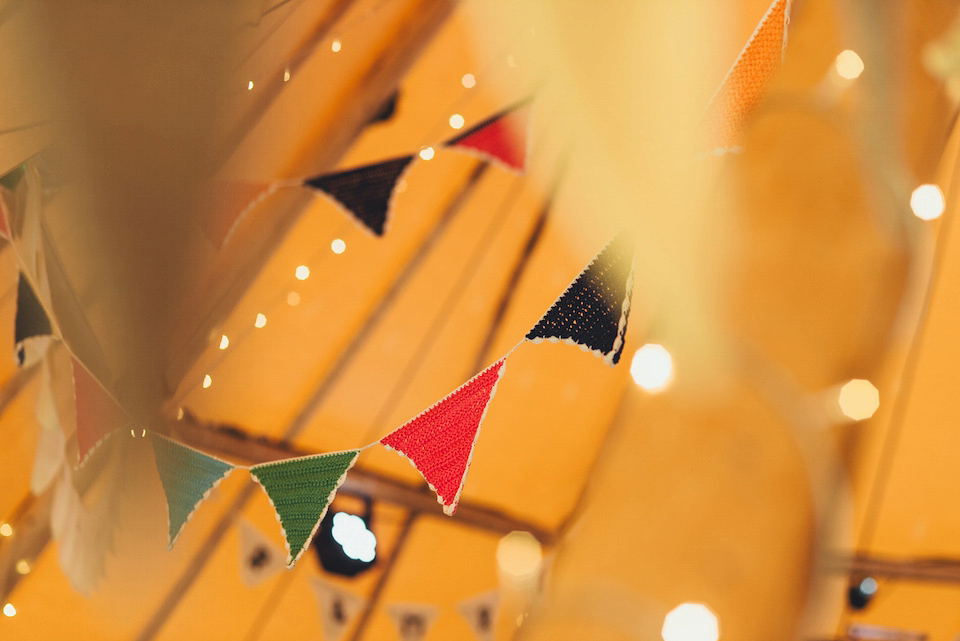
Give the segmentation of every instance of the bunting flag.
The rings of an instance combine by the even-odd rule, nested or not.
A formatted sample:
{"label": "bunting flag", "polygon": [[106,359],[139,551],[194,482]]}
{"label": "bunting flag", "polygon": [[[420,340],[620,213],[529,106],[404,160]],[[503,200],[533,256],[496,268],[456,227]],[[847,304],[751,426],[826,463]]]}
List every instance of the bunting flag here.
{"label": "bunting flag", "polygon": [[339,486],[343,483],[347,472],[354,464],[361,450],[357,449],[283,460],[257,465],[250,468],[250,473],[264,489],[282,527],[287,549],[287,564],[290,568],[307,548]]}
{"label": "bunting flag", "polygon": [[158,471],[167,501],[168,529],[168,549],[172,548],[186,523],[199,505],[235,466],[178,443],[154,432],[149,432]]}
{"label": "bunting flag", "polygon": [[423,604],[398,604],[390,604],[387,609],[396,626],[400,641],[422,641],[426,636],[429,629],[437,615],[437,608],[431,605]]}
{"label": "bunting flag", "polygon": [[284,559],[285,553],[251,524],[245,520],[241,520],[238,525],[240,542],[239,549],[241,578],[247,586],[254,587],[284,569],[285,565]]}
{"label": "bunting flag", "polygon": [[506,356],[474,377],[443,399],[382,439],[381,444],[405,456],[423,476],[434,492],[447,515],[454,515],[463,487],[481,425],[505,367]]}
{"label": "bunting flag", "polygon": [[206,236],[217,249],[221,249],[229,240],[237,226],[244,216],[264,200],[278,188],[278,182],[226,181],[214,181],[203,205],[205,210],[201,218],[201,226]]}
{"label": "bunting flag", "polygon": [[462,601],[458,605],[458,611],[466,621],[478,641],[494,641],[496,634],[496,621],[499,608],[500,596],[499,591],[493,590]]}
{"label": "bunting flag", "polygon": [[363,608],[365,600],[332,584],[315,578],[311,578],[311,585],[317,599],[324,635],[325,641],[340,641],[356,616]]}
{"label": "bunting flag", "polygon": [[21,271],[18,279],[16,312],[14,326],[14,340],[17,365],[23,365],[28,359],[26,341],[31,338],[52,335],[51,323],[33,288],[27,279]]}
{"label": "bunting flag", "polygon": [[791,0],[774,0],[770,6],[712,98],[706,109],[702,118],[711,149],[718,153],[734,147],[741,128],[759,103],[770,79],[780,64],[787,42],[787,29],[789,22]]}
{"label": "bunting flag", "polygon": [[114,431],[125,428],[130,422],[129,418],[85,367],[74,358],[72,362],[76,408],[76,432],[78,451],[78,462],[82,464],[91,450]]}
{"label": "bunting flag", "polygon": [[625,233],[621,232],[596,256],[529,332],[525,338],[537,344],[545,339],[554,342],[562,341],[592,352],[609,364],[614,365],[618,363],[622,352],[630,307],[633,282],[632,270],[633,248]]}
{"label": "bunting flag", "polygon": [[498,161],[510,169],[520,172],[525,170],[528,152],[530,109],[529,100],[513,106],[490,117],[464,132],[447,141],[445,146],[471,151],[488,160]]}
{"label": "bunting flag", "polygon": [[388,221],[392,203],[392,195],[396,185],[403,173],[415,156],[411,155],[306,179],[304,184],[325,194],[353,216],[366,228],[378,236],[383,236]]}

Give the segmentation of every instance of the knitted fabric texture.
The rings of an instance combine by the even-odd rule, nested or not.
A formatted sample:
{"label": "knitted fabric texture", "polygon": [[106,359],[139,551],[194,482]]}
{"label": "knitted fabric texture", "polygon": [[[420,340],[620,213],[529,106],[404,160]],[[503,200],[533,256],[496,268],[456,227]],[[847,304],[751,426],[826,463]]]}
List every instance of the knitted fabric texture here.
{"label": "knitted fabric texture", "polygon": [[412,155],[308,179],[304,183],[323,192],[345,209],[369,230],[378,236],[382,236],[385,230],[391,205],[392,196],[395,186],[402,174],[414,157]]}
{"label": "knitted fabric texture", "polygon": [[158,472],[167,501],[168,527],[168,549],[173,547],[183,528],[199,505],[220,482],[235,466],[182,445],[156,433],[149,432]]}
{"label": "knitted fabric texture", "polygon": [[506,357],[489,367],[433,406],[382,439],[381,443],[407,457],[436,493],[445,513],[451,515],[455,512],[472,456],[480,427],[504,369]]}
{"label": "knitted fabric texture", "polygon": [[734,146],[740,131],[751,114],[759,104],[768,82],[779,66],[786,44],[790,10],[790,0],[774,0],[709,103],[703,117],[709,148],[721,150]]}
{"label": "knitted fabric texture", "polygon": [[622,231],[594,258],[526,336],[528,340],[538,343],[545,339],[555,342],[563,341],[593,352],[609,364],[618,364],[622,352],[631,300],[633,247]]}
{"label": "knitted fabric texture", "polygon": [[487,159],[494,159],[516,171],[523,171],[526,166],[530,109],[526,102],[498,113],[446,142],[446,146],[460,148],[472,151]]}
{"label": "knitted fabric texture", "polygon": [[18,344],[30,337],[52,334],[52,330],[50,321],[35,292],[27,279],[21,273],[18,280],[17,301],[15,320],[15,344]]}
{"label": "knitted fabric texture", "polygon": [[214,246],[219,249],[225,245],[242,218],[276,189],[276,184],[265,182],[231,181],[216,181],[211,184],[204,203],[204,209],[200,224],[205,234]]}
{"label": "knitted fabric texture", "polygon": [[316,531],[337,489],[343,483],[347,471],[354,465],[360,450],[345,451],[284,460],[250,467],[250,473],[264,489],[275,511],[284,533],[287,546],[287,565],[291,567],[305,550]]}
{"label": "knitted fabric texture", "polygon": [[90,373],[77,360],[72,359],[76,410],[76,431],[79,460],[80,464],[85,460],[88,453],[100,442],[113,431],[124,428],[130,421],[123,411]]}

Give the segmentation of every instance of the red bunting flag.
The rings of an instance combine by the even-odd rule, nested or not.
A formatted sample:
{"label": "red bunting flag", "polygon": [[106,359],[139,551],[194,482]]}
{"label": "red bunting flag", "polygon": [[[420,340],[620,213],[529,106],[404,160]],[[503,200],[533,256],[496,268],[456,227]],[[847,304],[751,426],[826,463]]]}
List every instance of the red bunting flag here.
{"label": "red bunting flag", "polygon": [[208,238],[218,250],[222,248],[227,242],[238,224],[246,214],[277,189],[279,183],[273,182],[226,181],[217,181],[212,183],[204,201],[204,210],[201,217],[201,227]]}
{"label": "red bunting flag", "polygon": [[472,151],[487,159],[492,159],[502,163],[512,170],[523,172],[526,166],[530,113],[530,103],[526,101],[494,115],[445,143],[449,147],[456,147]]}
{"label": "red bunting flag", "polygon": [[487,408],[495,393],[497,384],[504,371],[506,356],[489,367],[443,399],[381,440],[383,445],[400,453],[409,459],[436,493],[445,513],[450,516],[455,512],[471,460],[481,424],[486,414]]}
{"label": "red bunting flag", "polygon": [[770,78],[779,66],[787,43],[787,29],[789,22],[791,0],[774,0],[760,22],[709,103],[702,118],[711,150],[725,150],[734,146],[741,128],[760,101]]}
{"label": "red bunting flag", "polygon": [[113,431],[124,428],[130,424],[130,419],[91,374],[77,360],[73,358],[73,372],[76,406],[76,430],[79,459],[81,465],[89,452]]}

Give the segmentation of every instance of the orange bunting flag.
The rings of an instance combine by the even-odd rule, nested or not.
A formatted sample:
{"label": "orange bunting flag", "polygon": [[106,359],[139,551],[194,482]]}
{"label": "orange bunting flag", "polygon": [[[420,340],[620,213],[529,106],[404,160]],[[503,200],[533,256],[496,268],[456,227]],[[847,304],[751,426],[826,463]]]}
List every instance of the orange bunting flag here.
{"label": "orange bunting flag", "polygon": [[702,122],[710,151],[717,153],[728,150],[735,146],[740,130],[759,103],[769,80],[780,64],[787,42],[787,29],[789,22],[791,0],[774,0],[712,98],[703,115]]}
{"label": "orange bunting flag", "polygon": [[489,367],[443,399],[381,440],[381,444],[404,455],[423,476],[435,493],[446,514],[451,515],[455,512],[471,460],[481,424],[486,414],[488,405],[495,393],[497,384],[504,371],[506,356]]}
{"label": "orange bunting flag", "polygon": [[129,425],[131,421],[123,411],[94,377],[77,360],[73,358],[73,372],[76,409],[76,429],[79,463],[83,463],[89,452],[113,432]]}
{"label": "orange bunting flag", "polygon": [[204,210],[201,216],[201,226],[206,236],[217,249],[221,249],[227,242],[240,222],[246,214],[276,190],[278,184],[271,182],[217,181],[212,183],[203,203]]}
{"label": "orange bunting flag", "polygon": [[459,135],[447,141],[446,146],[464,149],[477,154],[485,159],[498,161],[510,169],[520,172],[524,171],[526,166],[529,132],[530,106],[528,101],[524,101],[492,116]]}

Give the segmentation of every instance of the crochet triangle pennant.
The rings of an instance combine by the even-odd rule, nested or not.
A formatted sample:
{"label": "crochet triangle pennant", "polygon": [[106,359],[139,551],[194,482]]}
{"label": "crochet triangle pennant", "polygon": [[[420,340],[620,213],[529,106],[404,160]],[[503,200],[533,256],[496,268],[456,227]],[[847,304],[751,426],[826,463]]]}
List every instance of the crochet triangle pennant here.
{"label": "crochet triangle pennant", "polygon": [[538,343],[545,339],[554,342],[562,341],[592,352],[609,364],[614,365],[618,363],[622,352],[630,308],[633,279],[632,272],[633,248],[625,233],[621,233],[608,243],[548,310],[526,336],[527,340]]}
{"label": "crochet triangle pennant", "polygon": [[492,116],[446,142],[446,146],[468,150],[478,154],[486,160],[496,160],[513,170],[521,172],[526,168],[529,133],[530,108],[529,101],[524,101]]}
{"label": "crochet triangle pennant", "polygon": [[127,426],[131,420],[86,368],[74,358],[72,362],[76,408],[76,433],[79,459],[79,463],[83,463],[90,451],[112,433]]}
{"label": "crochet triangle pennant", "polygon": [[47,336],[52,335],[52,328],[50,320],[37,295],[27,278],[20,272],[18,281],[16,310],[14,326],[14,338],[16,355],[18,364],[23,365],[26,358],[23,342],[28,339],[40,336]]}
{"label": "crochet triangle pennant", "polygon": [[204,210],[201,216],[200,225],[206,236],[217,249],[221,249],[228,242],[234,231],[244,216],[276,190],[279,184],[274,182],[227,181],[213,181],[204,201]]}
{"label": "crochet triangle pennant", "polygon": [[168,549],[173,548],[183,528],[202,501],[207,498],[212,490],[234,469],[233,465],[178,443],[157,433],[149,432],[158,472],[167,501],[168,529]]}
{"label": "crochet triangle pennant", "polygon": [[770,79],[779,66],[787,43],[787,30],[789,22],[791,0],[774,0],[770,6],[712,98],[702,117],[711,150],[717,154],[733,147],[744,124],[758,105]]}
{"label": "crochet triangle pennant", "polygon": [[291,568],[307,548],[337,490],[345,479],[347,472],[354,464],[361,450],[357,449],[283,460],[257,465],[250,468],[250,473],[263,488],[274,509],[283,531],[287,549],[287,565]]}
{"label": "crochet triangle pennant", "polygon": [[379,237],[383,235],[389,218],[395,186],[415,156],[411,155],[342,171],[326,174],[305,180],[304,184],[323,193],[348,212],[367,229]]}
{"label": "crochet triangle pennant", "polygon": [[443,399],[382,439],[381,443],[403,455],[414,465],[437,495],[438,501],[447,515],[454,514],[463,488],[481,425],[505,367],[506,356],[474,377]]}

